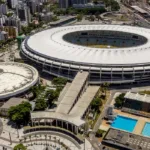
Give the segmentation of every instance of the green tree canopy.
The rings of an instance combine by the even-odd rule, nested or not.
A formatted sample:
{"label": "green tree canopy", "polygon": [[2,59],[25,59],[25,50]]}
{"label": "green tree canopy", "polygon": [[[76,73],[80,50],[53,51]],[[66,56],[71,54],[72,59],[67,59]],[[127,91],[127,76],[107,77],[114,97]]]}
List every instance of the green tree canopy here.
{"label": "green tree canopy", "polygon": [[48,96],[48,102],[50,107],[53,103],[53,102],[57,100],[59,96],[60,92],[62,88],[60,87],[59,89],[59,86],[56,90],[52,90],[52,89],[47,91],[46,96],[47,98]]}
{"label": "green tree canopy", "polygon": [[120,7],[117,1],[113,0],[103,0],[106,6],[107,7],[111,6],[112,11],[117,11],[121,8]]}
{"label": "green tree canopy", "polygon": [[77,21],[81,21],[83,17],[83,15],[82,14],[78,14],[77,17]]}
{"label": "green tree canopy", "polygon": [[40,98],[36,100],[35,106],[35,110],[45,110],[47,108],[47,104],[44,98]]}
{"label": "green tree canopy", "polygon": [[121,94],[115,98],[115,106],[119,108],[120,106],[121,108],[124,102],[124,98],[125,94],[123,93]]}
{"label": "green tree canopy", "polygon": [[67,79],[59,77],[55,78],[52,80],[53,81],[51,82],[55,85],[65,85],[67,83]]}
{"label": "green tree canopy", "polygon": [[23,144],[19,144],[15,146],[13,150],[27,150],[27,149]]}
{"label": "green tree canopy", "polygon": [[97,98],[94,98],[91,104],[91,108],[95,110],[95,111],[99,111],[99,107],[102,106],[102,102],[100,98],[96,97]]}
{"label": "green tree canopy", "polygon": [[20,104],[19,105],[10,107],[10,109],[8,111],[8,116],[11,121],[15,122],[18,126],[23,123],[24,124],[25,124],[29,121],[30,117],[30,113],[31,109],[32,108],[30,103],[28,102],[24,102]]}

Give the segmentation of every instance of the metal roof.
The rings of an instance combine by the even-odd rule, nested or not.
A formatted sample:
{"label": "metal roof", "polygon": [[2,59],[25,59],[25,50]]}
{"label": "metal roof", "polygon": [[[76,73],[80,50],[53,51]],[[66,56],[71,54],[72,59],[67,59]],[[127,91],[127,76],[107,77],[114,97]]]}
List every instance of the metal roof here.
{"label": "metal roof", "polygon": [[[149,58],[150,54],[150,30],[145,28],[129,26],[111,25],[78,25],[74,26],[71,26],[59,27],[46,30],[42,31],[30,36],[22,46],[23,51],[27,52],[28,50],[28,53],[34,53],[33,58],[35,54],[44,58],[48,58],[51,59],[51,58],[57,62],[57,60],[61,62],[73,62],[73,64],[83,64],[84,66],[89,65],[94,65],[92,66],[105,64],[106,65],[120,65],[143,64],[149,64],[150,62]],[[88,31],[90,30],[117,31],[121,34],[123,34],[123,32],[128,33],[135,35],[139,35],[144,37],[148,40],[145,44],[137,46],[122,48],[94,48],[73,44],[68,42],[63,39],[63,36],[69,33],[79,31]],[[30,48],[30,52],[29,51]]]}
{"label": "metal roof", "polygon": [[131,100],[143,102],[150,103],[150,96],[146,94],[144,95],[138,94],[140,93],[127,92],[124,97],[125,98]]}
{"label": "metal roof", "polygon": [[85,83],[86,80],[88,76],[88,72],[78,72],[71,85],[66,93],[64,97],[60,103],[56,111],[56,112],[65,114],[69,113],[69,112],[78,96],[79,96],[79,92],[80,93],[84,83]]}

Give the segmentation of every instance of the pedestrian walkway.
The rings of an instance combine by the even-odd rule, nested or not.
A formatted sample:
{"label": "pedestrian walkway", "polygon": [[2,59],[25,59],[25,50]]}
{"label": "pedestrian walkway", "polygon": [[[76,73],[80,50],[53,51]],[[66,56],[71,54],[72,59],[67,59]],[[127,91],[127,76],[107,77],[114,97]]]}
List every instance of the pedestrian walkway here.
{"label": "pedestrian walkway", "polygon": [[60,103],[60,104],[56,110],[57,113],[68,114],[73,106],[80,96],[86,85],[87,79],[89,74],[90,73],[86,72],[82,71],[84,72],[78,72],[71,84],[69,88],[68,89],[68,90]]}
{"label": "pedestrian walkway", "polygon": [[88,108],[93,99],[97,93],[99,89],[99,86],[88,86],[86,90],[83,94],[79,99],[78,101],[73,108],[69,114],[74,116],[82,118],[84,114]]}

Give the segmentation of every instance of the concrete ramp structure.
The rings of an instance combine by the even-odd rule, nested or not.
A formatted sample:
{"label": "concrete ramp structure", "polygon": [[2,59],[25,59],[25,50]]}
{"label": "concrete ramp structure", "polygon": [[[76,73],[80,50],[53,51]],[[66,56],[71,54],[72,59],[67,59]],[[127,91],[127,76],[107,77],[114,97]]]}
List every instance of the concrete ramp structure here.
{"label": "concrete ramp structure", "polygon": [[72,108],[78,100],[79,98],[86,88],[88,84],[88,74],[90,73],[86,72],[81,72],[83,71],[79,72],[78,72],[76,76],[72,82],[71,86],[69,88],[64,97],[60,103],[60,104],[57,109],[56,112],[66,114],[68,114]]}
{"label": "concrete ramp structure", "polygon": [[43,130],[43,127],[41,129],[40,126],[46,126],[45,127],[49,126],[49,130],[53,129],[53,127],[58,128],[62,130],[66,130],[77,135],[78,135],[78,131],[84,129],[86,122],[84,118],[89,110],[91,102],[96,95],[99,89],[99,86],[92,86],[88,85],[88,79],[89,73],[84,71],[79,71],[81,72],[78,72],[71,84],[64,87],[63,96],[61,94],[61,99],[60,99],[58,107],[57,107],[55,112],[46,111],[38,112],[32,112],[31,115],[32,124],[32,128],[34,127],[34,131],[33,129],[26,129],[25,133],[26,132],[28,132],[35,131],[36,126],[39,126],[36,128]]}

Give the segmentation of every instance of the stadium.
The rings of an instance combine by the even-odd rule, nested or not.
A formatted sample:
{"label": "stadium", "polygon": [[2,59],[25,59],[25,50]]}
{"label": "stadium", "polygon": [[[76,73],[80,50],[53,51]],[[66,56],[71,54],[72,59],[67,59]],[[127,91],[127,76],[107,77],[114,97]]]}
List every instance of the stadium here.
{"label": "stadium", "polygon": [[31,66],[27,65],[28,64],[16,63],[6,62],[4,63],[0,63],[0,79],[1,83],[0,88],[0,99],[7,99],[13,96],[19,95],[22,94],[28,90],[34,85],[37,83],[39,78],[37,70]]}
{"label": "stadium", "polygon": [[150,30],[144,28],[128,26],[110,25],[76,25],[72,26],[69,26],[53,28],[42,31],[34,34],[25,39],[21,47],[21,52],[25,58],[26,58],[34,65],[39,68],[43,71],[55,76],[64,77],[69,80],[73,79],[77,72],[82,70],[89,72],[89,82],[92,84],[99,84],[107,82],[112,84],[129,83],[134,83],[145,82],[149,81],[150,77]]}

